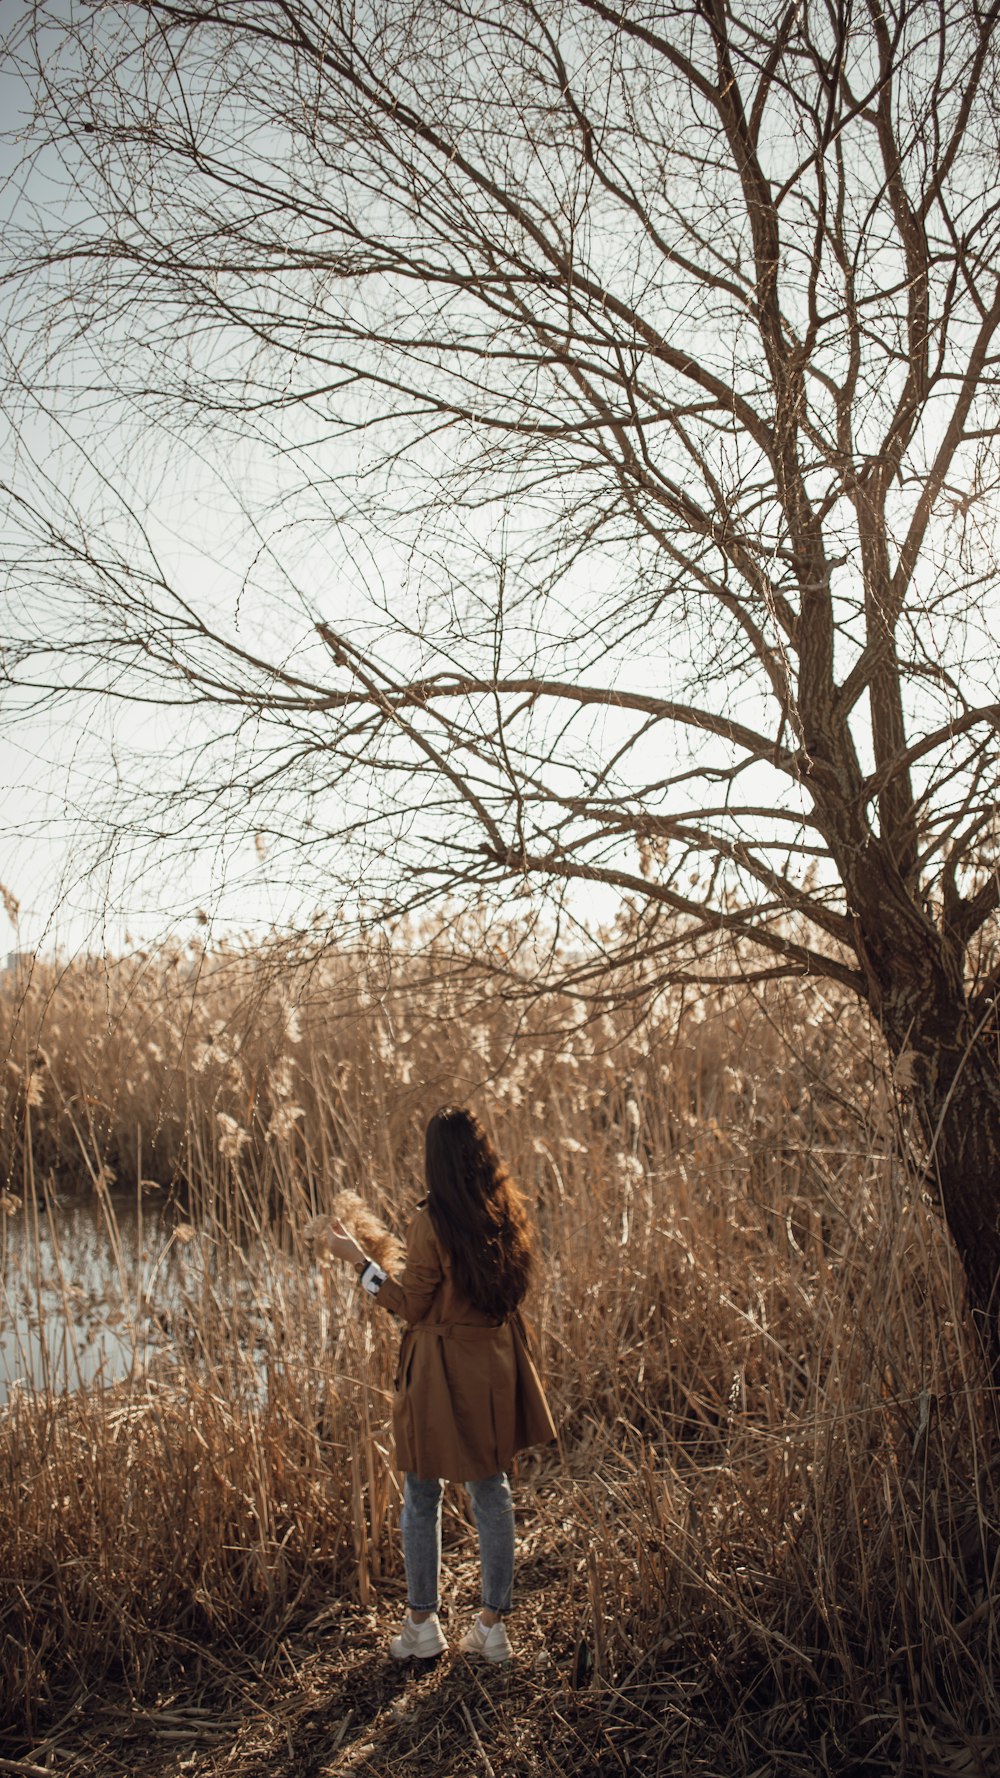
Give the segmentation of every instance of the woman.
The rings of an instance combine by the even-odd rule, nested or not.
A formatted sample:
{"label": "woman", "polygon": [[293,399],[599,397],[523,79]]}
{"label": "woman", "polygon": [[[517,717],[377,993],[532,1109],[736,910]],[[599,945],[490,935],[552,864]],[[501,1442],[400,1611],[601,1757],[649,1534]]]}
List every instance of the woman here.
{"label": "woman", "polygon": [[399,1353],[393,1409],[397,1459],[405,1474],[402,1526],[409,1609],[401,1631],[389,1645],[394,1659],[436,1656],[447,1646],[438,1620],[443,1480],[459,1480],[468,1487],[478,1532],[482,1581],[482,1609],[459,1644],[465,1653],[504,1662],[512,1653],[503,1618],[510,1610],[515,1547],[513,1503],[506,1472],[516,1450],[555,1439],[555,1430],[518,1313],[531,1274],[532,1252],[523,1203],[480,1123],[468,1109],[447,1107],[432,1116],[425,1135],[426,1192],[409,1227],[405,1264],[397,1282],[367,1255],[341,1222],[331,1220],[325,1240],[331,1252],[357,1267],[363,1288],[406,1322]]}

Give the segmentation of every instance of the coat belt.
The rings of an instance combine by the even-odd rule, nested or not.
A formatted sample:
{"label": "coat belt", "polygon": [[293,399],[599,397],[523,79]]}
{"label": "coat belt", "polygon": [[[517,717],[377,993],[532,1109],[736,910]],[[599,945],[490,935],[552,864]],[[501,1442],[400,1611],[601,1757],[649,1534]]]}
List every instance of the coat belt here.
{"label": "coat belt", "polygon": [[506,1327],[509,1323],[506,1321],[494,1324],[468,1323],[459,1322],[430,1324],[426,1323],[417,1323],[406,1329],[407,1334],[427,1333],[442,1336],[455,1332],[465,1335],[481,1336],[492,1335]]}

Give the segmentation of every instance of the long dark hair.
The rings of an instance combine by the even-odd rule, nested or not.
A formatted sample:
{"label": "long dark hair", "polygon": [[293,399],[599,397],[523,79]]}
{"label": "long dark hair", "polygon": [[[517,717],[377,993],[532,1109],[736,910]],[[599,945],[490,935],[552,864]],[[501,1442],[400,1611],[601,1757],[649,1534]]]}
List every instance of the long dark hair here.
{"label": "long dark hair", "polygon": [[531,1239],[523,1199],[504,1168],[485,1130],[469,1109],[448,1106],[434,1114],[427,1125],[425,1147],[427,1206],[437,1237],[450,1257],[455,1288],[480,1313],[501,1322],[518,1307],[527,1289],[532,1265]]}

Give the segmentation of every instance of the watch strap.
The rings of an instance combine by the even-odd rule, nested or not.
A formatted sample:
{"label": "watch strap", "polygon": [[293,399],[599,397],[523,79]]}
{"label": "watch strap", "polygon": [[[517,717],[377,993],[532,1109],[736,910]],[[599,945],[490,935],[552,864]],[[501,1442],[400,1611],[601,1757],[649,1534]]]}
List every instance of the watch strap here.
{"label": "watch strap", "polygon": [[382,1285],[386,1280],[387,1274],[374,1260],[368,1260],[361,1272],[359,1281],[362,1288],[371,1295],[377,1295]]}

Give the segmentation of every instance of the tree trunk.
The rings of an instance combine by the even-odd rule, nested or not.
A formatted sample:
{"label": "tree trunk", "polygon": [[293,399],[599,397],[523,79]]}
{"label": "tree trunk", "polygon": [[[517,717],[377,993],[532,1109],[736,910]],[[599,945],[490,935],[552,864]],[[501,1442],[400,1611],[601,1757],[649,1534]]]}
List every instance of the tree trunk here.
{"label": "tree trunk", "polygon": [[904,1018],[900,1016],[907,997],[895,1004],[893,1018],[883,1004],[881,1022],[907,1088],[911,1090],[927,1146],[930,1173],[936,1182],[944,1214],[965,1271],[972,1317],[994,1384],[1000,1384],[1000,1082],[995,1015],[976,1021],[964,993],[943,987],[941,972],[935,969],[926,979],[926,998]]}
{"label": "tree trunk", "polygon": [[1000,1073],[992,1041],[988,1047],[983,1035],[971,1034],[945,1091],[921,1097],[922,1120],[929,1138],[931,1166],[938,1182],[943,1210],[966,1273],[972,1314],[994,1381],[1000,1383]]}

